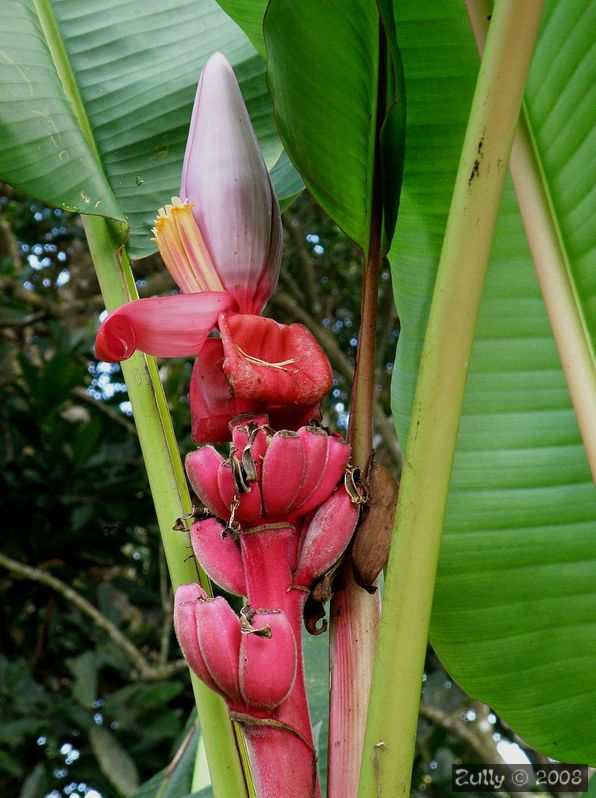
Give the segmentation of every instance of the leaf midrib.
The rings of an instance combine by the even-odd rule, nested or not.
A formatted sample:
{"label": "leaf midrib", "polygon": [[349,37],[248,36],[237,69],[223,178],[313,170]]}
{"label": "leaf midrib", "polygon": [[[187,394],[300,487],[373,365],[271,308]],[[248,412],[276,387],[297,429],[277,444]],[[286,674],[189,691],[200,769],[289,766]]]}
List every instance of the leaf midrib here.
{"label": "leaf midrib", "polygon": [[[53,11],[50,0],[32,0],[41,26],[48,49],[66,98],[70,105],[80,128],[82,134],[91,152],[105,177],[105,171],[97,144],[95,140],[90,122],[85,109],[76,78]],[[120,218],[124,218],[122,212]]]}
{"label": "leaf midrib", "polygon": [[571,262],[566,244],[554,205],[550,188],[540,151],[537,142],[530,114],[525,101],[521,110],[520,117],[526,124],[537,167],[537,178],[541,184],[547,204],[548,216],[551,227],[560,249],[561,257],[559,264],[560,268],[566,273],[574,301],[574,310],[579,322],[585,338],[587,348],[591,355],[593,368],[596,364],[596,356],[593,344],[582,303],[577,291],[576,279],[571,268]]}

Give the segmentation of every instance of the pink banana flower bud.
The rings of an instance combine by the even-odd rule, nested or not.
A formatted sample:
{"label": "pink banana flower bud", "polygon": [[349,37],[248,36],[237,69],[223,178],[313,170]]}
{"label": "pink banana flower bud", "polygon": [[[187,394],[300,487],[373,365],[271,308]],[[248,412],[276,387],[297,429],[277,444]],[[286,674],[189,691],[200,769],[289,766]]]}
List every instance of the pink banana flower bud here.
{"label": "pink banana flower bud", "polygon": [[206,63],[199,82],[191,122],[181,180],[181,196],[191,204],[194,216],[223,286],[237,301],[240,313],[259,314],[272,294],[277,284],[282,248],[282,233],[280,211],[267,169],[264,162],[233,70],[223,55],[216,53]]}
{"label": "pink banana flower bud", "polygon": [[219,303],[219,310],[252,314],[260,313],[276,287],[282,251],[282,232],[279,206],[233,71],[225,57],[216,52],[207,62],[200,78],[192,116],[181,181],[181,192],[186,199],[172,198],[172,203],[159,210],[153,231],[165,264],[179,287],[188,297],[177,295],[156,299],[136,300],[109,314],[101,326],[97,341],[97,355],[106,361],[119,361],[130,357],[136,349],[158,356],[184,356],[198,353],[218,317],[213,314],[214,303]]}
{"label": "pink banana flower bud", "polygon": [[174,617],[176,635],[183,652],[191,668],[207,685],[225,698],[232,707],[266,710],[273,710],[283,702],[292,689],[297,672],[297,647],[292,625],[281,610],[253,610],[247,607],[239,619],[224,598],[209,599],[200,586],[192,584],[182,586],[176,591]]}

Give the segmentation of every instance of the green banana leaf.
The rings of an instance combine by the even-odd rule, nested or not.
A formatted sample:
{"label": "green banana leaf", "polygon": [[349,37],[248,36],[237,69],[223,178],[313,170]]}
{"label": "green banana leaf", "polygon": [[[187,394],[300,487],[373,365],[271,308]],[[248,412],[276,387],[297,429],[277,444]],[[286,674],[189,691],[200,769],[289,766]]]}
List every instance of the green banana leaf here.
{"label": "green banana leaf", "polygon": [[[596,495],[510,181],[507,183],[499,216],[469,374],[447,507],[431,629],[432,642],[447,669],[467,693],[490,704],[528,743],[550,757],[580,762],[596,762],[596,535]],[[405,74],[408,114],[404,187],[391,261],[402,330],[394,373],[393,396],[399,439],[405,441],[426,321],[458,159],[479,62],[464,4],[444,0],[425,6],[413,0],[394,3]],[[586,223],[594,178],[586,167],[587,152],[594,152],[593,108],[595,78],[589,62],[596,7],[582,0],[548,0],[527,88],[527,110],[575,285],[578,311],[592,330],[596,318],[594,227]]]}
{"label": "green banana leaf", "polygon": [[166,3],[155,0],[76,0],[4,0],[0,34],[0,82],[4,88],[0,112],[0,178],[46,202],[66,209],[116,218],[130,225],[129,253],[139,258],[155,250],[150,233],[157,209],[179,192],[180,173],[193,100],[200,71],[208,56],[219,49],[230,59],[237,73],[266,162],[274,170],[281,203],[299,193],[303,185],[287,159],[282,159],[282,148],[273,123],[271,102],[267,92],[263,62],[242,32],[212,0],[182,0]]}
{"label": "green banana leaf", "polygon": [[218,0],[219,4],[223,9],[244,31],[258,52],[265,58],[266,56],[266,51],[263,33],[263,18],[269,2],[269,0]]}
{"label": "green banana leaf", "polygon": [[[447,511],[431,634],[445,666],[467,692],[491,704],[527,742],[554,758],[594,762],[596,758],[596,718],[593,710],[596,687],[596,495],[512,189],[508,181],[497,228],[467,388]],[[404,188],[394,246],[391,254],[397,304],[402,326],[393,386],[393,403],[400,440],[405,442],[425,327],[456,170],[479,63],[464,3],[442,0],[426,5],[413,0],[393,0],[398,38],[404,64],[408,115]],[[589,0],[548,0],[527,89],[527,111],[575,286],[578,313],[592,335],[596,321],[596,276],[592,225],[594,173],[586,167],[595,148],[593,124],[596,78],[589,59],[596,8]],[[353,104],[337,126],[328,117],[317,129],[332,135],[337,156],[333,163],[315,143],[293,153],[300,168],[314,173],[322,203],[338,225],[349,232],[345,208],[322,200],[344,181],[354,181],[360,173],[347,162],[351,137],[363,128],[365,101],[359,110]],[[342,51],[343,70],[326,69],[319,72],[317,102],[310,91],[303,94],[305,125],[319,114],[332,116],[338,98],[358,96],[354,87],[367,79],[366,61],[353,46],[349,59]],[[221,0],[221,4],[257,42],[264,4],[249,6],[242,0]],[[265,22],[265,35],[281,37],[288,48],[297,35],[295,26],[272,25],[281,0],[272,0]],[[338,39],[319,25],[318,9],[309,9],[307,34],[325,45]],[[306,68],[298,58],[286,67],[299,90]]]}
{"label": "green banana leaf", "polygon": [[[367,255],[371,241],[371,233],[383,217],[385,253],[394,230],[400,187],[405,115],[402,77],[391,6],[387,0],[383,0],[381,17],[376,4],[367,0],[346,0],[342,3],[322,3],[318,0],[269,0],[262,23],[267,53],[267,78],[275,106],[275,115],[284,145],[313,196],[336,223]],[[222,4],[244,27],[254,42],[264,8],[259,2],[250,11],[241,0],[225,0]],[[380,34],[381,20],[386,31],[387,45]],[[374,198],[378,186],[382,186],[377,208]],[[383,122],[383,134],[377,129]]]}

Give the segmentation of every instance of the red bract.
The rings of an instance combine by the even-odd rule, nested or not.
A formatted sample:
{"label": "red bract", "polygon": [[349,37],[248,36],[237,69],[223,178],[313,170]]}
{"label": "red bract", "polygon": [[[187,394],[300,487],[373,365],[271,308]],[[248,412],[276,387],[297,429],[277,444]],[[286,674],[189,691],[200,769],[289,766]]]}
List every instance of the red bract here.
{"label": "red bract", "polygon": [[318,404],[331,389],[333,382],[332,372],[327,358],[311,333],[301,324],[282,325],[273,320],[257,316],[241,315],[230,316],[223,314],[218,318],[225,355],[224,370],[233,392],[236,397],[289,406],[300,405],[308,407]]}
{"label": "red bract", "polygon": [[109,362],[118,362],[128,359],[138,350],[157,356],[170,357],[181,357],[195,354],[200,351],[222,310],[234,310],[235,302],[231,296],[224,292],[206,292],[202,293],[173,295],[166,297],[141,299],[127,304],[109,314],[102,323],[97,334],[95,346],[97,358]]}
{"label": "red bract", "polygon": [[[294,430],[312,420],[318,420],[320,416],[319,403],[330,387],[330,369],[325,355],[307,330],[299,325],[293,325],[284,328],[290,330],[293,338],[309,339],[311,358],[301,358],[303,366],[294,369],[289,383],[280,380],[271,384],[270,395],[274,397],[273,401],[262,400],[263,392],[254,380],[248,385],[243,381],[239,361],[243,359],[254,369],[259,369],[264,373],[271,372],[277,380],[281,376],[277,362],[270,363],[249,354],[239,357],[238,344],[229,337],[225,340],[211,338],[206,341],[194,366],[190,386],[190,398],[193,439],[197,442],[226,442],[231,438],[229,423],[239,414],[266,412],[273,427]],[[248,343],[244,342],[252,352],[259,351],[250,341],[250,325],[256,321],[269,323],[282,330],[285,326],[261,317],[237,315],[233,319],[247,319],[244,330]],[[299,401],[305,392],[303,383],[310,385],[310,394],[314,394],[313,387],[318,382],[317,398],[310,404]]]}
{"label": "red bract", "polygon": [[260,403],[246,399],[239,399],[232,395],[229,384],[223,371],[224,355],[223,345],[220,339],[211,338],[206,341],[193,367],[190,385],[190,402],[193,439],[197,442],[224,442],[230,439],[229,421],[233,418],[247,411],[258,412],[260,408]]}

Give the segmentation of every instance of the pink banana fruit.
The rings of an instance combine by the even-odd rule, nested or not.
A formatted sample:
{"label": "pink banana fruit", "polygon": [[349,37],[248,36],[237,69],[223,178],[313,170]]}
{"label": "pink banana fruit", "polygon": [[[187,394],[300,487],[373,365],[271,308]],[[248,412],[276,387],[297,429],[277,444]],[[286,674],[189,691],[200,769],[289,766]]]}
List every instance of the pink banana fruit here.
{"label": "pink banana fruit", "polygon": [[221,693],[234,703],[241,703],[242,699],[239,686],[239,655],[241,640],[241,631],[238,617],[224,598],[219,597],[202,602],[197,608],[197,633],[200,652],[211,677],[218,687]]}
{"label": "pink banana fruit", "polygon": [[289,514],[294,515],[299,507],[309,498],[316,489],[321,481],[325,472],[328,454],[328,435],[321,427],[311,426],[305,426],[296,431],[301,441],[304,454],[304,470],[302,483],[289,509]]}
{"label": "pink banana fruit", "polygon": [[359,514],[359,506],[353,502],[343,485],[318,508],[303,535],[303,539],[294,576],[294,584],[310,587],[314,579],[328,571],[344,552],[355,530]]}
{"label": "pink banana fruit", "polygon": [[225,531],[225,526],[218,520],[213,517],[196,522],[192,527],[190,533],[191,543],[195,556],[210,578],[228,592],[237,595],[246,595],[246,586],[242,559],[239,543],[229,534],[222,536]]}
{"label": "pink banana fruit", "polygon": [[279,610],[257,610],[250,613],[252,630],[243,630],[240,651],[239,681],[241,693],[245,703],[252,708],[273,710],[286,699],[294,684],[297,667],[297,653],[296,642],[290,622],[285,614]]}
{"label": "pink banana fruit", "polygon": [[281,610],[253,610],[249,607],[241,621],[223,597],[210,599],[202,588],[194,583],[177,588],[175,600],[175,628],[179,643],[191,668],[209,687],[219,693],[233,706],[240,709],[273,710],[285,700],[293,688],[297,670],[297,645],[291,623]]}
{"label": "pink banana fruit", "polygon": [[[238,685],[238,653],[240,646],[240,625],[230,606],[223,598],[210,599],[200,585],[191,584],[180,586],[176,591],[174,602],[174,626],[180,647],[189,665],[199,678],[213,690],[228,699],[240,701],[240,693]],[[216,634],[210,645],[206,640],[212,638]]]}
{"label": "pink banana fruit", "polygon": [[342,439],[334,436],[327,436],[327,457],[324,469],[320,480],[311,494],[302,503],[293,508],[293,514],[303,516],[308,514],[324,502],[332,494],[338,483],[343,477],[351,452],[350,446]]}
{"label": "pink banana fruit", "polygon": [[218,485],[218,469],[224,458],[211,446],[203,446],[187,455],[185,462],[187,476],[195,493],[208,510],[217,517],[226,520],[230,517],[230,510],[222,501]]}
{"label": "pink banana fruit", "polygon": [[274,434],[263,460],[262,485],[263,507],[265,515],[271,518],[285,518],[297,495],[302,485],[305,463],[303,443],[298,433],[283,430]]}
{"label": "pink banana fruit", "polygon": [[197,584],[181,585],[176,591],[174,611],[174,627],[179,644],[189,665],[196,675],[212,689],[219,694],[229,698],[227,694],[222,691],[218,683],[213,677],[206,663],[199,643],[198,630],[198,625],[200,609],[210,600],[205,591]]}

